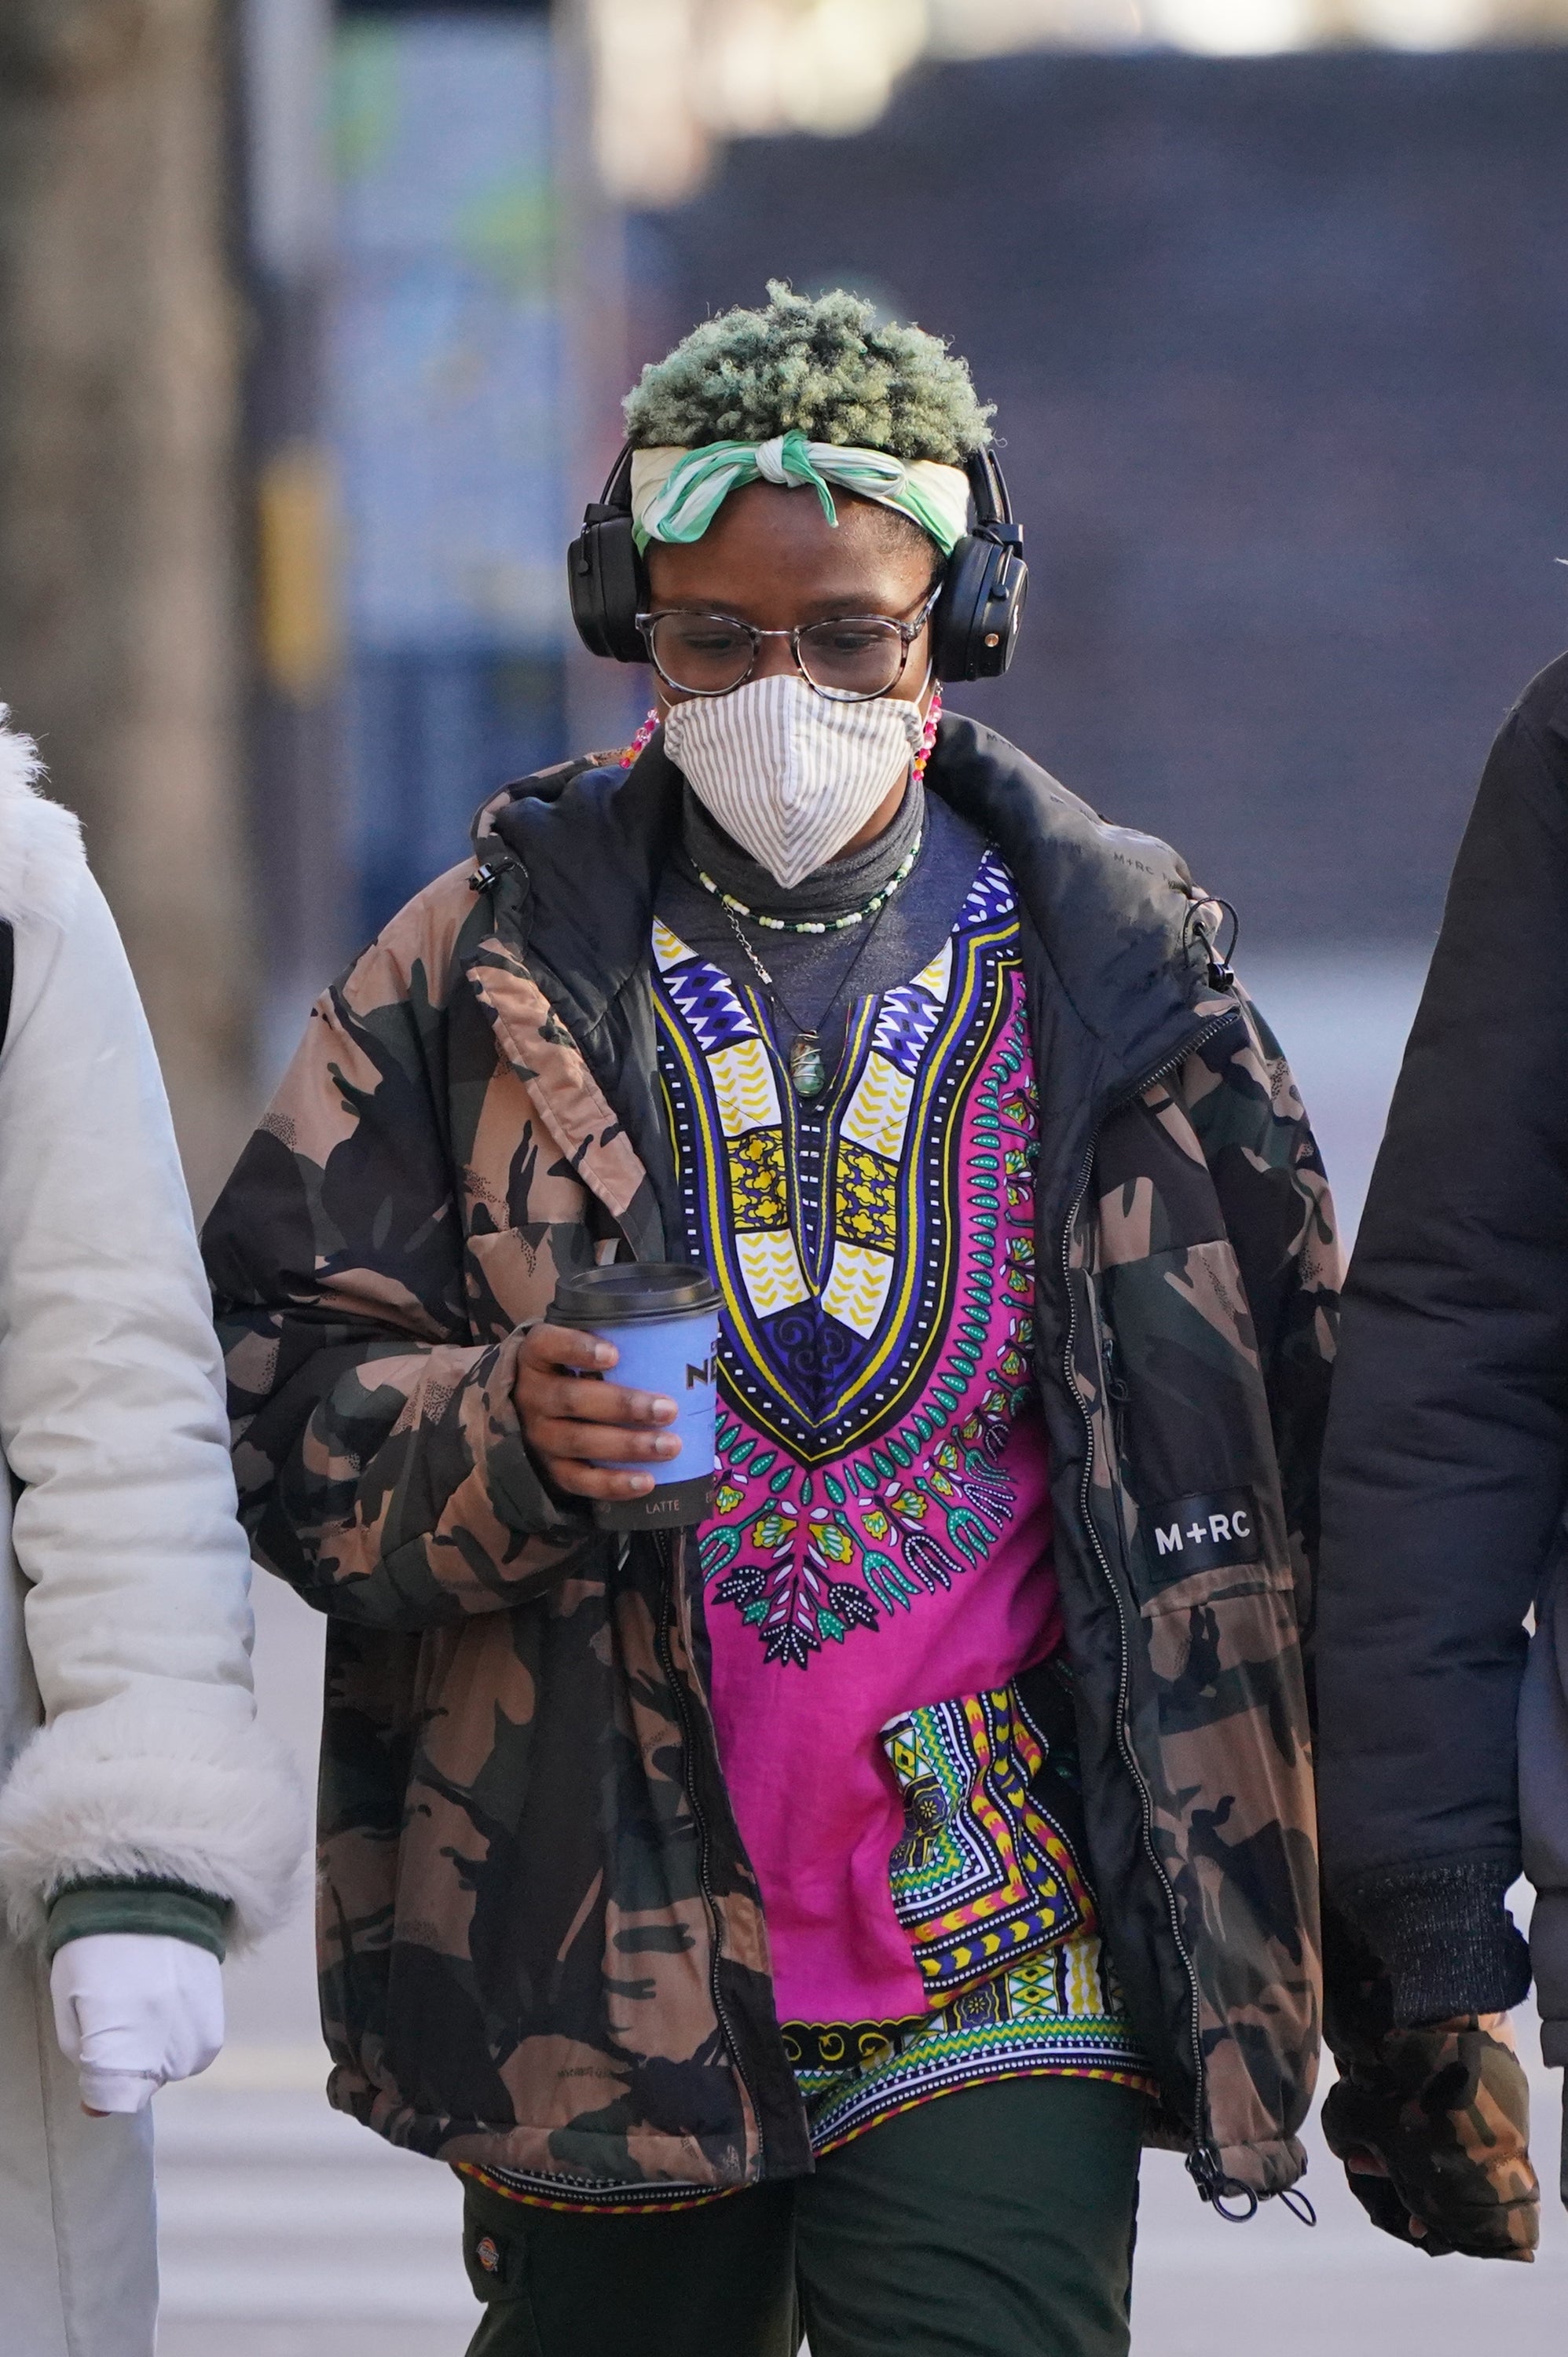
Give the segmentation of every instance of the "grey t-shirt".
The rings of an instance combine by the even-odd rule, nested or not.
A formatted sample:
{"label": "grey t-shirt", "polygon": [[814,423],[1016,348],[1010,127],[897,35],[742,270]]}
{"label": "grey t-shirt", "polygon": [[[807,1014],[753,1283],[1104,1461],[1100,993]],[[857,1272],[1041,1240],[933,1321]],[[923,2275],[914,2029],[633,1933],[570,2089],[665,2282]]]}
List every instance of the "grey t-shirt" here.
{"label": "grey t-shirt", "polygon": [[[656,902],[658,915],[686,944],[738,983],[757,988],[759,978],[736,937],[737,926],[775,983],[767,996],[785,1053],[801,1028],[815,1028],[830,1075],[842,1056],[849,1013],[856,1002],[911,979],[938,954],[963,905],[986,847],[984,836],[913,780],[897,816],[875,842],[833,861],[788,891],[716,824],[688,787],[683,797],[682,845],[662,877]],[[749,909],[790,918],[830,917],[865,904],[894,875],[918,836],[921,845],[915,867],[876,918],[841,931],[815,935],[777,931],[731,915],[697,878],[699,868]]]}

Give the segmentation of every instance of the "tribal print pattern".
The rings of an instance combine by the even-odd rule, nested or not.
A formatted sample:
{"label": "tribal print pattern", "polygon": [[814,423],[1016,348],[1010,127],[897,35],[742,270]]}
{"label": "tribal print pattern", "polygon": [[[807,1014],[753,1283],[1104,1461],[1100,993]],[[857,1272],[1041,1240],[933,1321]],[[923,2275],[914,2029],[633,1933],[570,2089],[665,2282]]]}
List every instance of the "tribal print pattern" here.
{"label": "tribal print pattern", "polygon": [[900,2023],[840,2025],[784,2024],[784,2036],[807,2106],[813,2153],[819,2157],[901,2110],[951,2092],[1002,2077],[1042,2075],[1102,2078],[1154,2094],[1156,2087],[1129,2023],[1110,1959],[1097,1932],[1085,1930],[961,1996],[936,2013]]}
{"label": "tribal print pattern", "polygon": [[948,942],[919,976],[854,1010],[841,1072],[808,1125],[789,1088],[765,1002],[655,926],[660,1059],[679,1157],[690,1248],[715,1270],[725,1298],[721,1320],[718,1488],[699,1545],[710,1600],[739,1610],[773,1660],[805,1669],[814,1653],[914,1605],[983,1565],[1013,1514],[1015,1493],[1004,1453],[1026,1399],[1034,1265],[1031,1183],[1037,1125],[1013,898],[1004,869],[988,855]]}
{"label": "tribal print pattern", "polygon": [[1011,1687],[912,1710],[884,1729],[883,1745],[903,1797],[907,1828],[889,1866],[893,1901],[933,2004],[1093,1922],[1092,1902],[1072,1850],[1032,1790],[1045,1765],[1046,1745]]}

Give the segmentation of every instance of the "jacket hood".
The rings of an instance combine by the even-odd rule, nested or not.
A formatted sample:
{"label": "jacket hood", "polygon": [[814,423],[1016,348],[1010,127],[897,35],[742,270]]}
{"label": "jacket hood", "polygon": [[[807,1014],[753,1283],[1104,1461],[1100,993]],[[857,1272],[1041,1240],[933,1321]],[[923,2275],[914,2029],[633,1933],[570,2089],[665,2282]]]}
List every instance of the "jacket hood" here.
{"label": "jacket hood", "polygon": [[[1210,947],[1220,909],[1195,887],[1184,861],[1160,839],[1109,823],[999,734],[958,714],[942,718],[925,783],[999,846],[1072,1016],[1101,1049],[1109,1085],[1145,1069],[1190,1028],[1195,1002],[1208,985],[1230,979],[1215,967]],[[481,852],[496,838],[520,863],[529,891],[529,946],[564,985],[591,1024],[646,962],[659,876],[678,838],[682,775],[665,752],[660,730],[630,768],[572,764],[522,781],[484,807],[475,826]]]}

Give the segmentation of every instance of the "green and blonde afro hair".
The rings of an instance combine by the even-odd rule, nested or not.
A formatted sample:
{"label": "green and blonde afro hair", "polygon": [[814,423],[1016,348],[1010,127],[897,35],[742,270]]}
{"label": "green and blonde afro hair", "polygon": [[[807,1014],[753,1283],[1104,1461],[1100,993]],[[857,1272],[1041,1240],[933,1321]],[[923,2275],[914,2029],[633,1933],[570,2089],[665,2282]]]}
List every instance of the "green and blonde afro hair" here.
{"label": "green and blonde afro hair", "polygon": [[942,341],[916,327],[877,323],[874,305],[843,289],[806,298],[777,280],[768,284],[766,308],[736,307],[698,326],[661,361],[648,366],[624,404],[628,436],[633,447],[695,447],[724,440],[761,442],[798,427],[811,440],[883,450],[907,461],[924,459],[959,465],[991,439],[992,405],[978,403],[966,362],[950,353]]}

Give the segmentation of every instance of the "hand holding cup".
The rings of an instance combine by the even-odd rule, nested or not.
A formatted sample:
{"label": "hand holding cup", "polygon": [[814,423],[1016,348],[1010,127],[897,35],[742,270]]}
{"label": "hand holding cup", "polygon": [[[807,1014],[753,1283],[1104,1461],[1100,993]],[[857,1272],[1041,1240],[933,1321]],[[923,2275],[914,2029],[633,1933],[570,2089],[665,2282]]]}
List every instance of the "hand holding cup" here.
{"label": "hand holding cup", "polygon": [[679,1410],[673,1398],[607,1380],[620,1358],[615,1345],[591,1333],[544,1322],[532,1329],[521,1351],[513,1394],[525,1440],[550,1480],[564,1492],[592,1500],[616,1501],[641,1497],[652,1490],[658,1472],[635,1469],[640,1463],[657,1469],[680,1453],[681,1442],[665,1428],[675,1422]]}

